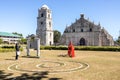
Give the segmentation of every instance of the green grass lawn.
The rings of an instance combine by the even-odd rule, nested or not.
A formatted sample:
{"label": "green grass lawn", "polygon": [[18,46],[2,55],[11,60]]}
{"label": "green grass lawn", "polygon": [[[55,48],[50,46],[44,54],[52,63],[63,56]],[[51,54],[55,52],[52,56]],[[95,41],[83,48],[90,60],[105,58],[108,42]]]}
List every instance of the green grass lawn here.
{"label": "green grass lawn", "polygon": [[[19,58],[19,60],[14,60],[15,58],[15,52],[4,53],[0,53],[0,79],[10,79],[14,77],[21,78],[35,79],[39,78],[39,80],[120,80],[120,52],[111,52],[105,51],[107,52],[101,51],[75,51],[75,55],[77,55],[73,58],[71,58],[67,56],[59,56],[61,55],[65,55],[67,54],[67,50],[41,50],[40,58],[36,58],[36,53],[35,51],[31,51],[31,57],[26,57],[26,53],[25,51],[21,52],[21,54]],[[86,63],[89,64],[89,68],[86,68],[88,69],[81,71],[83,70],[72,71],[68,72],[58,73],[53,74],[49,73],[49,70],[52,71],[50,67],[54,67],[53,71],[54,70],[67,70],[75,66],[78,66],[78,64],[73,63],[69,63],[69,61],[78,62]],[[21,69],[27,69],[30,71],[31,71],[35,70],[34,65],[39,64],[40,64],[40,62],[41,61],[45,61],[43,60],[47,60],[49,61],[43,66],[47,66],[49,68],[43,68],[43,71],[41,72],[37,71],[39,72],[17,71],[12,71],[8,70],[8,67],[13,64],[18,64],[18,66],[17,67]],[[58,62],[59,62],[61,66],[58,66],[60,65],[55,63]],[[56,62],[54,63],[49,62],[50,61]],[[62,63],[64,63],[66,64],[62,66]],[[45,63],[41,63],[42,64],[44,64]],[[35,63],[30,63],[33,62]],[[20,64],[22,65],[19,65]]]}

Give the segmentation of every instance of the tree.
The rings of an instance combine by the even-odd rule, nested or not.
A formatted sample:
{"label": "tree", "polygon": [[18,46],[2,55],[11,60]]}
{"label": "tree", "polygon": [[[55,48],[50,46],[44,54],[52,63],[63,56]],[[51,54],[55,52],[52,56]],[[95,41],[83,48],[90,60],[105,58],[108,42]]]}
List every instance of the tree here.
{"label": "tree", "polygon": [[117,41],[120,45],[120,35],[117,40]]}
{"label": "tree", "polygon": [[0,44],[4,42],[3,41],[0,37]]}
{"label": "tree", "polygon": [[23,44],[27,44],[27,39],[23,38],[21,38],[21,43]]}
{"label": "tree", "polygon": [[61,32],[57,31],[59,30],[54,30],[54,40],[55,46],[57,42],[58,43],[60,39],[61,35]]}
{"label": "tree", "polygon": [[11,33],[17,35],[18,35],[22,37],[24,36],[20,33],[14,32]]}
{"label": "tree", "polygon": [[115,40],[115,45],[120,45],[120,35],[116,41]]}

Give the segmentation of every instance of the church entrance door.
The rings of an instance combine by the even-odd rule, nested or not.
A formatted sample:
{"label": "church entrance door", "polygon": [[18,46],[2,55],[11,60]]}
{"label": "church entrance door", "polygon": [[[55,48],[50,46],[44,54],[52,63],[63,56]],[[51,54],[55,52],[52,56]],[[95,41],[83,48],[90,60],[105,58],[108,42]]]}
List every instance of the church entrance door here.
{"label": "church entrance door", "polygon": [[50,44],[51,46],[51,42],[50,40]]}
{"label": "church entrance door", "polygon": [[85,39],[83,38],[81,38],[79,42],[81,46],[82,44],[84,47],[85,43]]}

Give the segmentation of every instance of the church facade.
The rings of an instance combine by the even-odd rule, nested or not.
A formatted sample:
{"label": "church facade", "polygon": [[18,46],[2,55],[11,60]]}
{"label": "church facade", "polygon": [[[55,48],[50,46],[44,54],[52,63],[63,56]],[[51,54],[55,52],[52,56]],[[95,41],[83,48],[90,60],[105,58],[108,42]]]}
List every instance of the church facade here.
{"label": "church facade", "polygon": [[73,44],[77,46],[77,45],[88,46],[112,46],[114,45],[114,41],[112,36],[103,28],[102,29],[100,23],[98,24],[97,25],[87,19],[84,18],[84,14],[81,14],[81,15],[80,19],[76,20],[74,23],[69,26],[66,26],[66,29],[65,29],[60,41],[60,43],[64,45],[68,45],[71,40]]}
{"label": "church facade", "polygon": [[47,5],[43,5],[40,9],[38,9],[37,25],[36,34],[39,39],[40,37],[40,44],[43,45],[48,46],[49,45],[53,45],[54,44],[53,41],[53,34],[52,21],[52,12]]}

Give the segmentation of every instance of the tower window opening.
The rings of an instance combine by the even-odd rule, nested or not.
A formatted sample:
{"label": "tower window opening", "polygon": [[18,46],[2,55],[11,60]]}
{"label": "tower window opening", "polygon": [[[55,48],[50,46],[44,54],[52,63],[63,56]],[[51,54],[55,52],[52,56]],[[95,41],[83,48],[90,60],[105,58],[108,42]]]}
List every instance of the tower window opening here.
{"label": "tower window opening", "polygon": [[51,22],[49,22],[49,26],[51,27]]}
{"label": "tower window opening", "polygon": [[50,18],[50,14],[48,14],[48,18]]}
{"label": "tower window opening", "polygon": [[50,37],[51,39],[51,35],[52,35],[50,32]]}
{"label": "tower window opening", "polygon": [[41,22],[41,26],[43,23],[44,22]]}
{"label": "tower window opening", "polygon": [[42,17],[45,15],[42,13],[41,16]]}

